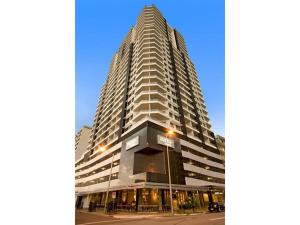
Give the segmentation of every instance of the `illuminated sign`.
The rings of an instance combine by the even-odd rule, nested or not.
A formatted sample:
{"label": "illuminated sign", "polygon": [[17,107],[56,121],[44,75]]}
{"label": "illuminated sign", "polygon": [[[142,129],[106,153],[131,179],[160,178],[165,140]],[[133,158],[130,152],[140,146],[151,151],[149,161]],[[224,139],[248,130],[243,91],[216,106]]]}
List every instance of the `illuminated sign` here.
{"label": "illuminated sign", "polygon": [[162,145],[174,148],[175,147],[174,140],[172,139],[166,138],[165,136],[159,135],[157,137],[157,143]]}
{"label": "illuminated sign", "polygon": [[130,140],[126,142],[126,150],[127,150],[136,146],[139,144],[139,136],[137,136],[135,137]]}

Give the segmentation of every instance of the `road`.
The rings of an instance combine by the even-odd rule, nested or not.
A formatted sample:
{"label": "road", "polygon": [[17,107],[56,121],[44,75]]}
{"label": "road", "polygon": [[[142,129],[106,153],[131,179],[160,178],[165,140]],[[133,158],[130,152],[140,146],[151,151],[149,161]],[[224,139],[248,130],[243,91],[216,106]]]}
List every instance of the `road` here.
{"label": "road", "polygon": [[136,217],[132,216],[120,216],[116,215],[115,217],[97,214],[85,213],[76,212],[76,225],[109,225],[113,224],[132,225],[156,225],[154,224],[163,225],[225,225],[225,213],[211,213],[195,215],[187,215],[189,216],[184,215],[166,216],[144,216],[146,217],[140,216]]}

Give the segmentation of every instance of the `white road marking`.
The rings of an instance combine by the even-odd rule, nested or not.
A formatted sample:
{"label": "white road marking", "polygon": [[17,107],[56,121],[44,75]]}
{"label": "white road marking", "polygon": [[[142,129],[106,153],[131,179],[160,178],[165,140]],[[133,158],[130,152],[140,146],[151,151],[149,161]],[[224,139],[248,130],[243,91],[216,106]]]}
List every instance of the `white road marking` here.
{"label": "white road marking", "polygon": [[224,219],[226,217],[221,217],[217,218],[208,219],[213,221],[214,220]]}

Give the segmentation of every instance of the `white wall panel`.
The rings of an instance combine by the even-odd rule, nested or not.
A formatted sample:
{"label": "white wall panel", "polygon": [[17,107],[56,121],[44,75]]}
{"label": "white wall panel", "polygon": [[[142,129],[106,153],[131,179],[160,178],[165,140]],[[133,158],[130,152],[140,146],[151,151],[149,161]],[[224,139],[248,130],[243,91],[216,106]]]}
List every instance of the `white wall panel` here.
{"label": "white wall panel", "polygon": [[193,154],[189,152],[182,151],[182,156],[184,157],[198,161],[208,165],[223,169],[224,169],[224,165],[223,164],[214,162],[207,159],[203,159],[203,158]]}
{"label": "white wall panel", "polygon": [[225,175],[224,174],[212,171],[198,167],[197,166],[184,163],[183,166],[184,164],[184,170],[186,170],[202,174],[209,176],[215,177],[218,178],[225,179]]}

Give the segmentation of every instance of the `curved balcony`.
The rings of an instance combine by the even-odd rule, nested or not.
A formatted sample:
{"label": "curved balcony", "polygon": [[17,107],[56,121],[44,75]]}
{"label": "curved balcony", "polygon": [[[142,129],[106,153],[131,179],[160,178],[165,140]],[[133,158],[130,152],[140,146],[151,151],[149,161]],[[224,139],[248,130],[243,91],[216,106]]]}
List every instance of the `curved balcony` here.
{"label": "curved balcony", "polygon": [[142,111],[138,111],[134,113],[133,121],[136,122],[138,122],[145,118],[149,118],[149,114],[150,114],[150,118],[153,120],[155,120],[161,123],[165,123],[169,118],[169,116],[166,112],[166,111],[155,110],[151,110],[150,113],[149,110],[144,110]]}
{"label": "curved balcony", "polygon": [[163,46],[158,42],[154,42],[149,40],[151,39],[147,40],[146,42],[146,40],[142,42],[139,46],[137,46],[136,50],[138,51],[142,51],[140,50],[145,49],[153,47],[157,48],[161,50],[163,49]]}
{"label": "curved balcony", "polygon": [[162,94],[166,94],[166,90],[160,83],[156,82],[152,82],[152,83],[141,84],[140,86],[136,88],[136,90],[135,94],[137,95],[142,92],[145,91],[157,91]]}
{"label": "curved balcony", "polygon": [[152,65],[157,65],[161,67],[163,67],[163,65],[162,60],[157,59],[159,58],[152,57],[154,58],[149,58],[141,57],[136,63],[136,64],[139,68],[142,65],[147,65],[145,64]]}
{"label": "curved balcony", "polygon": [[162,95],[160,92],[156,91],[143,91],[141,92],[137,95],[136,96],[134,102],[137,103],[144,100],[149,100],[149,96],[150,94],[150,99],[157,99],[161,101],[167,101],[167,100],[166,96]]}
{"label": "curved balcony", "polygon": [[144,84],[154,83],[154,82],[158,83],[162,86],[165,86],[165,84],[164,80],[161,79],[160,76],[156,75],[151,75],[151,74],[147,76],[139,76],[138,80],[136,82],[136,86],[138,86]]}
{"label": "curved balcony", "polygon": [[163,61],[163,59],[161,55],[162,54],[159,54],[155,52],[150,52],[152,53],[146,52],[139,52],[137,56],[136,54],[134,57],[135,58],[133,59],[138,58],[137,64],[138,63],[140,59],[157,59],[161,61]]}
{"label": "curved balcony", "polygon": [[166,102],[165,101],[161,101],[158,99],[150,99],[150,101],[148,100],[143,100],[137,103],[136,104],[133,110],[136,111],[146,111],[150,109],[150,111],[155,110],[157,110],[164,111],[168,109],[168,105],[164,103]]}
{"label": "curved balcony", "polygon": [[143,65],[137,69],[136,74],[138,75],[143,72],[155,72],[153,71],[160,73],[160,74],[163,73],[163,69],[157,65],[155,64],[151,64],[153,65],[149,65],[145,66]]}
{"label": "curved balcony", "polygon": [[141,72],[134,74],[136,75],[135,77],[136,81],[135,84],[137,85],[140,81],[142,79],[148,79],[148,84],[149,82],[149,78],[155,78],[159,79],[160,82],[164,85],[166,84],[164,75],[163,73],[159,71],[154,69],[150,70],[144,69],[143,71],[139,71]]}

